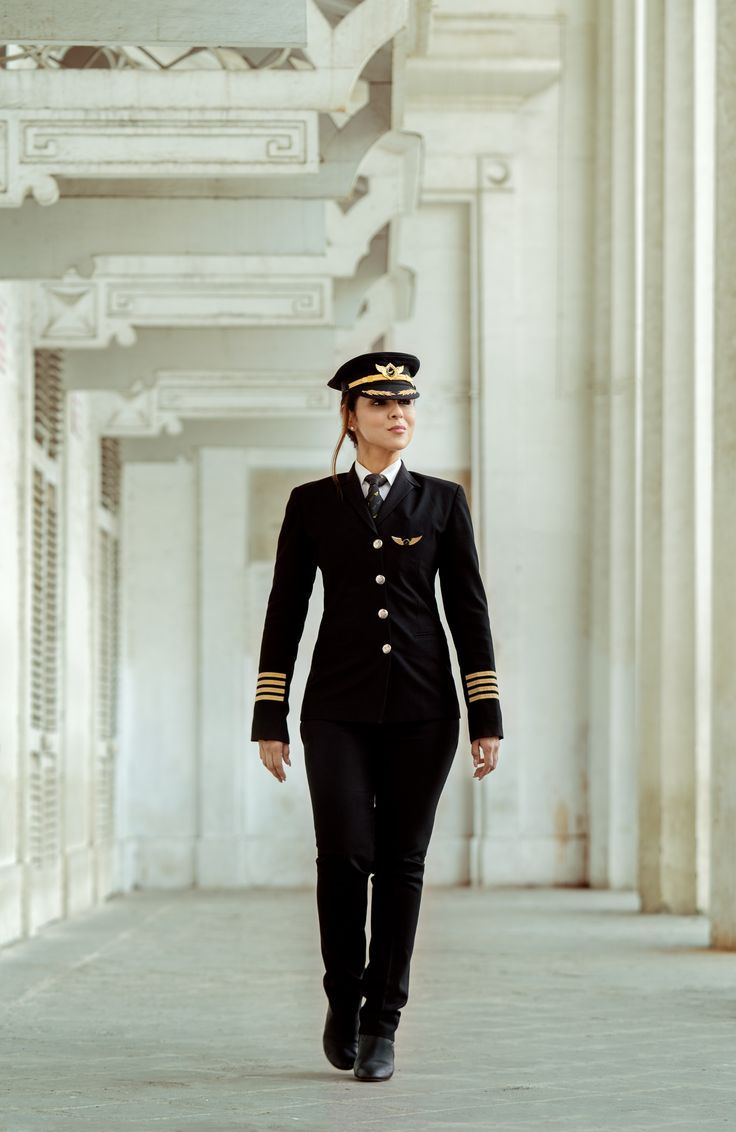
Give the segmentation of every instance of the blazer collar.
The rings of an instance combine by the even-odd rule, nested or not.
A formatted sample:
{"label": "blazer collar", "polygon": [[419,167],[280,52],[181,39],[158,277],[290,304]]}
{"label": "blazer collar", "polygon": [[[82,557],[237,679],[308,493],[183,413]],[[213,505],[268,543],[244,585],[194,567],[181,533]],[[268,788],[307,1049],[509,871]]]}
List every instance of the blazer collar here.
{"label": "blazer collar", "polygon": [[343,490],[344,496],[359,516],[374,532],[378,532],[380,526],[399,504],[419,483],[402,461],[401,465],[387,496],[381,506],[377,519],[374,521],[368,509],[356,471],[354,462],[348,472],[340,473],[339,477]]}

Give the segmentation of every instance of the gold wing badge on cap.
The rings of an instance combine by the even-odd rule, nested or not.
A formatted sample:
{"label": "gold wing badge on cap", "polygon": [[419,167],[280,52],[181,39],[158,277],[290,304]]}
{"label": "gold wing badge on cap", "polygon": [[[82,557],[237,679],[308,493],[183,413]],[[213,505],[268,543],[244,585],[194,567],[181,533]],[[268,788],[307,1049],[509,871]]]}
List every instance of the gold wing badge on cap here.
{"label": "gold wing badge on cap", "polygon": [[424,535],[403,538],[398,536],[392,535],[392,540],[399,545],[406,546],[414,546]]}

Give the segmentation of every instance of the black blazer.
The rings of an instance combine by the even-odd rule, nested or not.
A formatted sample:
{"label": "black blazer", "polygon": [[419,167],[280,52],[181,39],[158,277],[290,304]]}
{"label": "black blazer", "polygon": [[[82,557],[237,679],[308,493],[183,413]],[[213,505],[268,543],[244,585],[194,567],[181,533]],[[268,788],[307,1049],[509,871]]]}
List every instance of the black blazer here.
{"label": "black blazer", "polygon": [[408,470],[403,462],[374,522],[370,514],[354,466],[338,475],[342,497],[330,475],[292,489],[280,532],[262,639],[250,739],[290,741],[287,723],[290,684],[317,567],[323,572],[324,608],[299,718],[380,722],[459,718],[460,710],[446,638],[435,598],[435,575],[439,572],[443,605],[458,656],[471,740],[483,736],[502,736],[502,722],[489,617],[469,509],[463,486],[450,481]]}

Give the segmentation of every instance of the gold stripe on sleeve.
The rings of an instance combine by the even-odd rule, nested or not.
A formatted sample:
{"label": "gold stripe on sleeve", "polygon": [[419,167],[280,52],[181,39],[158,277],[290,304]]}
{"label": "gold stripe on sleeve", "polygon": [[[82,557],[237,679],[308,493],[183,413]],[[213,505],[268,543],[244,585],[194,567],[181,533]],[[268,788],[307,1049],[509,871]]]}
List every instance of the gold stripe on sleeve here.
{"label": "gold stripe on sleeve", "polygon": [[465,680],[467,681],[473,679],[474,677],[487,676],[496,677],[496,670],[480,670],[465,675]]}

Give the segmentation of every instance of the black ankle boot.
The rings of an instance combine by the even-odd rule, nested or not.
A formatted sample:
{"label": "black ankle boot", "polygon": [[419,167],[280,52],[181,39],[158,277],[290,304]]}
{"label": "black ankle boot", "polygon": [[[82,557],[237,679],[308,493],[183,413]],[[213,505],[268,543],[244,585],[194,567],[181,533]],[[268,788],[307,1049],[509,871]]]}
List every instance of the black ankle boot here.
{"label": "black ankle boot", "polygon": [[359,1013],[351,1017],[338,1019],[328,1005],[323,1035],[323,1049],[327,1058],[333,1066],[339,1069],[346,1070],[353,1068],[358,1048]]}
{"label": "black ankle boot", "polygon": [[388,1080],[394,1072],[394,1040],[377,1035],[359,1033],[358,1039],[358,1049],[353,1068],[357,1079],[368,1081]]}

